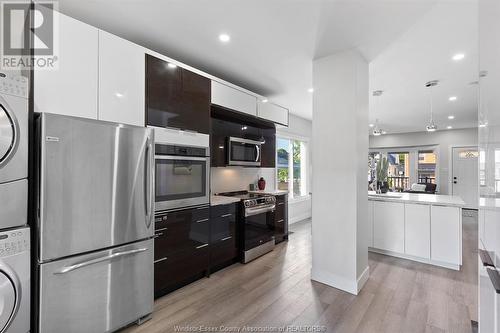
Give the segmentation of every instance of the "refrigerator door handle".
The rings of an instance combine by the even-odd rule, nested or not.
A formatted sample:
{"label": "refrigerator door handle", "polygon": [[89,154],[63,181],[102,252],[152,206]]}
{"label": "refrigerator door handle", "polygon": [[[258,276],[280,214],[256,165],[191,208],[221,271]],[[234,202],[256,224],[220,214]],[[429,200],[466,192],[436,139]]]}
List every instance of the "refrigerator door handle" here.
{"label": "refrigerator door handle", "polygon": [[125,256],[147,251],[149,248],[140,248],[121,252],[118,252],[98,258],[90,260],[69,266],[66,266],[55,272],[54,271],[54,275],[65,274],[78,269],[81,268],[102,262],[111,260],[112,259]]}
{"label": "refrigerator door handle", "polygon": [[152,192],[153,188],[151,184],[153,182],[151,169],[152,165],[151,161],[153,157],[152,152],[152,148],[151,139],[148,137],[146,141],[145,150],[144,179],[145,185],[144,183],[145,195],[144,194],[145,208],[146,220],[145,222],[148,229],[151,227],[152,221],[152,213],[154,209],[152,207]]}

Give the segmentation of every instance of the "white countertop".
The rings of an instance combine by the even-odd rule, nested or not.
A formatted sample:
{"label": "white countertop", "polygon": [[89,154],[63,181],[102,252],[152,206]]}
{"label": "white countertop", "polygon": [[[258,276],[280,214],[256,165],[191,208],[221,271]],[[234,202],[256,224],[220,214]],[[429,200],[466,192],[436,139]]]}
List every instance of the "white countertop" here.
{"label": "white countertop", "polygon": [[427,194],[407,193],[389,192],[385,194],[377,194],[373,191],[368,191],[368,199],[371,200],[389,201],[393,202],[414,203],[423,203],[450,206],[461,207],[465,206],[465,202],[458,196],[448,195]]}
{"label": "white countertop", "polygon": [[210,205],[213,206],[220,205],[224,205],[239,202],[240,200],[239,198],[227,196],[212,195],[210,199]]}
{"label": "white countertop", "polygon": [[249,191],[249,193],[261,194],[274,195],[281,195],[288,194],[288,191],[282,190],[262,190],[264,191],[259,190],[257,191]]}

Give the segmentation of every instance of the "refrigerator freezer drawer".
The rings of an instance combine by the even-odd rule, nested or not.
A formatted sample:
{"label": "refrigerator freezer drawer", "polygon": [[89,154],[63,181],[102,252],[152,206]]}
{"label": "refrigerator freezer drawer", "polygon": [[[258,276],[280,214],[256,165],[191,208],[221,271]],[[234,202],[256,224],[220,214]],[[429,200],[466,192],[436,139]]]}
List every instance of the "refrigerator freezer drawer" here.
{"label": "refrigerator freezer drawer", "polygon": [[111,332],[153,312],[153,239],[94,253],[39,265],[39,281],[40,285],[38,327],[40,333],[70,332],[74,333],[103,332]]}

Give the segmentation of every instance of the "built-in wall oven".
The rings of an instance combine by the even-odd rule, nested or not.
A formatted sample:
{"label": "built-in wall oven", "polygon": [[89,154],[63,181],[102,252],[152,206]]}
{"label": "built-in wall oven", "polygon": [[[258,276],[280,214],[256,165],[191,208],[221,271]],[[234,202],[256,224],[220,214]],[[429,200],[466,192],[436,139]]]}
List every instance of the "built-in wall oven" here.
{"label": "built-in wall oven", "polygon": [[160,211],[209,204],[209,180],[210,166],[209,147],[204,147],[186,146],[166,144],[155,144],[155,210]]}
{"label": "built-in wall oven", "polygon": [[252,140],[234,137],[228,137],[228,165],[239,166],[261,166],[261,142],[259,141]]}

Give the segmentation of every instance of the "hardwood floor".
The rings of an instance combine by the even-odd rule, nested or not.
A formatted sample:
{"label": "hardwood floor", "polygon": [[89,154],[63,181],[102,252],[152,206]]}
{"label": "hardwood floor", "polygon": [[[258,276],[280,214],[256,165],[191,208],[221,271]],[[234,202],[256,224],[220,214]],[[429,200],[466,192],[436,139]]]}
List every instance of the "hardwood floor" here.
{"label": "hardwood floor", "polygon": [[[122,333],[157,333],[187,331],[185,326],[200,327],[271,327],[260,332],[272,331],[273,327],[288,325],[317,325],[326,332],[471,332],[471,319],[477,321],[477,217],[464,217],[463,244],[463,266],[460,272],[372,253],[369,254],[370,278],[359,295],[355,296],[310,280],[311,256],[310,222],[302,222],[291,226],[292,233],[289,242],[278,245],[274,251],[246,265],[237,264],[156,300],[153,318],[142,325],[129,327]],[[193,332],[202,331],[198,328]]]}

